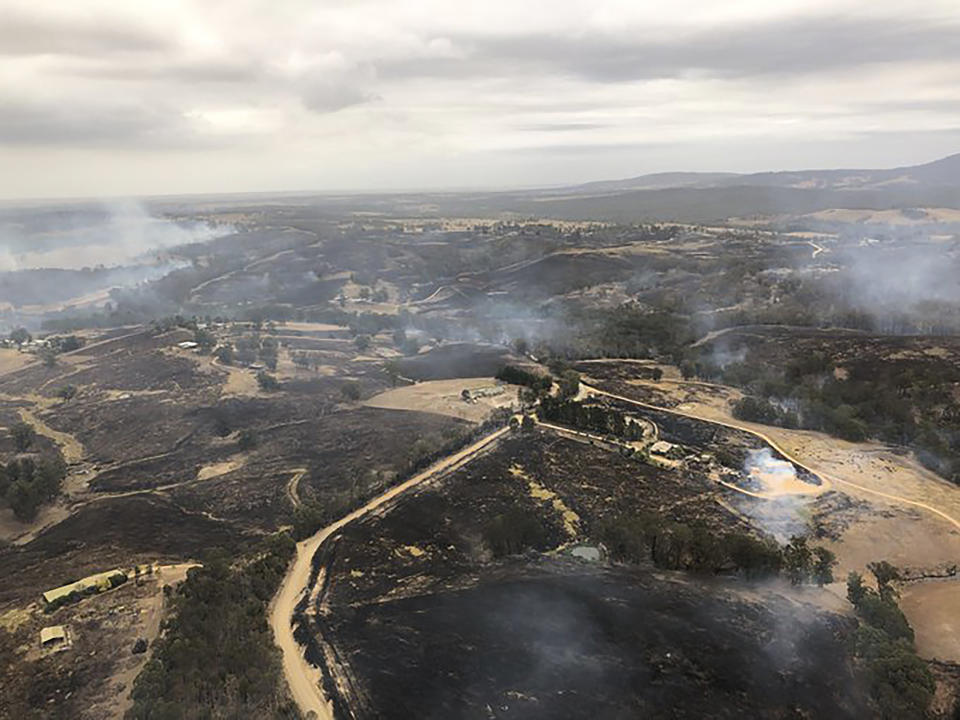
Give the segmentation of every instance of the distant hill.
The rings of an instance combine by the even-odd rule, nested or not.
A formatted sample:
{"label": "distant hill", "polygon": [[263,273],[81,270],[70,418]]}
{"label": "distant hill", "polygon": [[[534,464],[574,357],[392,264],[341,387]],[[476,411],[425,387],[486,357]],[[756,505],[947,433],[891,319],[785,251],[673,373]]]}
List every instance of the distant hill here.
{"label": "distant hill", "polygon": [[842,190],[884,187],[892,184],[915,185],[939,185],[960,186],[960,153],[926,164],[888,169],[848,169],[781,171],[769,171],[751,174],[682,172],[650,174],[622,180],[597,181],[560,189],[554,194],[575,194],[599,192],[625,192],[633,190],[727,187],[787,187],[801,189],[833,189]]}
{"label": "distant hill", "polygon": [[752,174],[677,172],[660,173],[619,180],[597,181],[568,187],[496,192],[401,193],[354,195],[324,195],[313,198],[310,205],[329,212],[376,212],[404,217],[500,217],[508,215],[562,219],[625,222],[666,221],[701,223],[720,222],[733,217],[804,215],[834,209],[876,211],[927,208],[960,209],[960,153],[930,163],[889,169],[844,169],[765,172]]}
{"label": "distant hill", "polygon": [[960,153],[921,165],[887,169],[845,169],[766,172],[749,174],[723,173],[661,173],[620,180],[594,182],[546,191],[522,193],[503,193],[485,199],[484,205],[524,214],[566,218],[586,218],[619,221],[663,220],[707,222],[738,216],[801,214],[837,208],[868,210],[901,209],[923,207],[960,209]]}

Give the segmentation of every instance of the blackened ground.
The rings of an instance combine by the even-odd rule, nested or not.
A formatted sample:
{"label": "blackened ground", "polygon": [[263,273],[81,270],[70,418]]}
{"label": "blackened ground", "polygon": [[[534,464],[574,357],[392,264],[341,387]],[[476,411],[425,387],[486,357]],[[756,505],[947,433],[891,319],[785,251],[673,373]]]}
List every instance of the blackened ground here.
{"label": "blackened ground", "polygon": [[0,603],[13,599],[35,599],[42,592],[94,573],[155,560],[172,562],[201,558],[210,548],[221,547],[238,553],[252,540],[251,536],[237,529],[199,514],[186,511],[161,496],[142,495],[108,499],[88,504],[62,522],[40,533],[38,537],[25,545],[0,548],[0,577],[11,581],[0,584]]}
{"label": "blackened ground", "polygon": [[637,568],[600,568],[558,558],[524,563],[490,574],[470,589],[376,602],[334,613],[339,652],[348,659],[358,684],[356,717],[375,718],[605,718],[855,718],[869,715],[846,660],[844,645],[851,626],[845,620],[769,599],[761,606],[725,597],[723,593]]}
{"label": "blackened ground", "polygon": [[[346,527],[327,548],[323,563],[327,571],[310,632],[335,648],[338,672],[347,678],[346,701],[357,718],[742,718],[838,718],[867,716],[845,656],[849,622],[736,579],[653,572],[652,568],[582,564],[553,551],[569,542],[589,541],[595,524],[612,513],[656,512],[661,516],[722,531],[742,527],[741,520],[715,502],[716,487],[693,472],[659,468],[548,432],[508,435],[499,445],[448,477],[425,484],[393,505]],[[497,561],[488,546],[487,531],[493,521],[518,510],[535,521],[539,529],[525,553]],[[564,525],[563,507],[577,514],[573,536]]]}
{"label": "blackened ground", "polygon": [[[569,542],[591,541],[597,523],[612,515],[654,513],[665,519],[704,526],[719,533],[745,527],[740,519],[717,504],[715,485],[693,473],[659,468],[547,432],[512,436],[447,478],[421,487],[388,512],[373,514],[349,525],[336,540],[336,550],[329,574],[328,592],[331,603],[342,606],[393,597],[461,586],[484,571],[493,555],[488,531],[496,521],[519,511],[536,522],[525,544],[542,553]],[[565,530],[564,519],[554,500],[577,515],[573,537]],[[533,493],[530,482],[542,488],[540,498]]]}
{"label": "blackened ground", "polygon": [[422,354],[402,359],[398,363],[401,375],[418,380],[448,379],[462,377],[492,377],[514,358],[504,346],[467,343],[453,343],[441,346]]}

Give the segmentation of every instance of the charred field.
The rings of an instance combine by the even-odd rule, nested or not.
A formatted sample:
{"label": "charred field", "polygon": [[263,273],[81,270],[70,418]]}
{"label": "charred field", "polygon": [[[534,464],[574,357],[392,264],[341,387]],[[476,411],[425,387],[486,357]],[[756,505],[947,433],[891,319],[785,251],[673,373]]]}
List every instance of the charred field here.
{"label": "charred field", "polygon": [[[310,626],[335,650],[334,672],[347,689],[347,703],[355,717],[582,717],[586,712],[601,717],[738,717],[745,711],[756,717],[860,717],[866,705],[844,650],[853,627],[849,620],[763,586],[734,578],[704,578],[639,566],[585,562],[569,555],[570,547],[597,542],[595,531],[608,513],[654,511],[679,521],[700,523],[719,532],[747,527],[716,501],[718,491],[681,473],[647,466],[589,445],[543,432],[532,438],[510,438],[463,469],[418,491],[386,510],[349,526],[317,560],[327,567]],[[525,555],[496,559],[486,539],[491,521],[517,507],[540,524]]]}

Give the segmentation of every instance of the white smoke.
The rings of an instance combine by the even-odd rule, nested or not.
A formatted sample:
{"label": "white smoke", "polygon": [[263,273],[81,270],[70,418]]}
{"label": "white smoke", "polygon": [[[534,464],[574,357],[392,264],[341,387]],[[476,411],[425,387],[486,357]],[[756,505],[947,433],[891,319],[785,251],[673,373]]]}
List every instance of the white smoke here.
{"label": "white smoke", "polygon": [[[207,241],[232,233],[235,229],[226,225],[217,226],[197,221],[178,221],[150,214],[142,204],[134,200],[113,201],[98,208],[87,208],[86,216],[82,209],[66,213],[53,225],[35,229],[12,223],[0,224],[0,272],[39,268],[78,269],[97,266],[112,267],[135,264],[155,264],[162,261],[163,252],[177,246]],[[95,212],[94,219],[89,218]]]}
{"label": "white smoke", "polygon": [[788,461],[775,457],[770,448],[765,447],[760,449],[749,451],[744,463],[744,471],[748,477],[754,478],[763,483],[769,489],[773,489],[769,486],[782,486],[797,479],[797,474],[794,465]]}

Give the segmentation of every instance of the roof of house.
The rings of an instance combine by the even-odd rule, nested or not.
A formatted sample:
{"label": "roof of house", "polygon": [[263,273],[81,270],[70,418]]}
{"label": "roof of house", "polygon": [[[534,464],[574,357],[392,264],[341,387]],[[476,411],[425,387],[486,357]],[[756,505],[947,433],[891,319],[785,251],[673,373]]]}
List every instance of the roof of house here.
{"label": "roof of house", "polygon": [[661,440],[652,444],[649,451],[660,454],[664,454],[670,452],[674,447],[672,444],[666,441]]}

